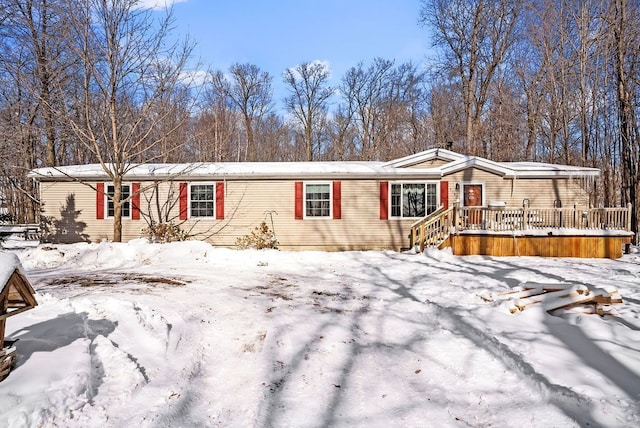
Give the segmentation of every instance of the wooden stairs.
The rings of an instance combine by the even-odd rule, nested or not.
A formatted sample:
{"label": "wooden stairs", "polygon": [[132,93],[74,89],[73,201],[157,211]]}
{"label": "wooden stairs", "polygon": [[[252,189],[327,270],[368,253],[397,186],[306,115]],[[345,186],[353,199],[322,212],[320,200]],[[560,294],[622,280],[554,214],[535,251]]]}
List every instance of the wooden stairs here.
{"label": "wooden stairs", "polygon": [[454,211],[454,207],[446,209],[441,205],[437,210],[412,224],[410,235],[410,248],[415,248],[421,253],[428,247],[433,247],[441,249],[449,246],[449,238],[453,224]]}

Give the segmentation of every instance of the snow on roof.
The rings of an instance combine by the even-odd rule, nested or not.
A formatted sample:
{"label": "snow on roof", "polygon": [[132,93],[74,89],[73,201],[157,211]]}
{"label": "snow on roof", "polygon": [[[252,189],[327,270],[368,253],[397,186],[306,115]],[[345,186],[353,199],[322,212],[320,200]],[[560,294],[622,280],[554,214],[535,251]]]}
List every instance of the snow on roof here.
{"label": "snow on roof", "polygon": [[[221,178],[226,179],[293,179],[370,178],[374,179],[411,177],[427,179],[438,179],[444,175],[451,174],[470,167],[477,167],[507,177],[519,178],[530,177],[560,177],[599,176],[599,169],[531,162],[497,162],[475,156],[462,155],[443,149],[430,149],[419,153],[388,162],[370,161],[288,162],[227,162],[205,163],[163,164],[131,164],[125,176],[126,179],[178,179],[182,178],[201,179]],[[89,164],[33,169],[28,176],[40,181],[109,179],[101,164]],[[406,168],[432,159],[442,159],[450,162],[443,165],[424,168]]]}
{"label": "snow on roof", "polygon": [[518,171],[520,176],[554,175],[588,176],[599,176],[600,172],[599,169],[595,168],[584,167],[568,165],[562,165],[546,163],[530,162],[503,162],[502,165],[515,171]]}
{"label": "snow on roof", "polygon": [[[132,166],[126,174],[127,178],[151,179],[172,176],[176,178],[184,177],[195,178],[227,177],[232,178],[252,178],[256,179],[265,178],[273,179],[282,178],[306,178],[310,177],[319,178],[339,177],[358,178],[374,178],[404,176],[431,176],[439,178],[441,174],[439,170],[402,169],[387,166],[381,162],[366,162],[344,161],[342,162],[231,162],[209,163],[173,164],[143,164]],[[106,178],[107,176],[100,164],[78,165],[50,168],[39,168],[30,172],[28,176],[43,181],[68,178],[75,179]]]}
{"label": "snow on roof", "polygon": [[2,292],[12,274],[14,273],[16,269],[21,270],[21,265],[19,259],[15,254],[8,252],[0,252],[0,292]]}

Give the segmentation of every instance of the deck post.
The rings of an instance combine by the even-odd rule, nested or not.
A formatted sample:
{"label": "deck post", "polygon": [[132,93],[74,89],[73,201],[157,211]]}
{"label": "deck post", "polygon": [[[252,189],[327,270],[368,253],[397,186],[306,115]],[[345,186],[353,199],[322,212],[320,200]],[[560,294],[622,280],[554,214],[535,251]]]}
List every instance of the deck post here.
{"label": "deck post", "polygon": [[458,200],[454,204],[453,223],[454,229],[457,233],[459,230],[459,226],[460,228],[459,221],[459,206],[460,204]]}
{"label": "deck post", "polygon": [[415,225],[414,225],[411,230],[410,235],[410,247],[411,249],[417,246],[419,241],[419,236],[420,232],[419,230],[419,226]]}

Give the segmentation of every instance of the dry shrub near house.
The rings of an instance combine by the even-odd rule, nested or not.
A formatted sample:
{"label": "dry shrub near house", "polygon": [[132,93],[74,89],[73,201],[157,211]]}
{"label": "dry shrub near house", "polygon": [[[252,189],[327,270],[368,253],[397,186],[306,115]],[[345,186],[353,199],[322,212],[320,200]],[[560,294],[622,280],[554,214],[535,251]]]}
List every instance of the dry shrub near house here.
{"label": "dry shrub near house", "polygon": [[269,228],[265,221],[255,228],[251,233],[242,237],[238,237],[236,241],[237,246],[242,249],[246,249],[250,248],[257,249],[278,249],[278,242],[274,232]]}
{"label": "dry shrub near house", "polygon": [[142,230],[142,235],[147,238],[152,242],[158,242],[162,243],[178,241],[184,241],[187,237],[187,233],[180,228],[180,226],[172,223],[157,223],[149,225]]}

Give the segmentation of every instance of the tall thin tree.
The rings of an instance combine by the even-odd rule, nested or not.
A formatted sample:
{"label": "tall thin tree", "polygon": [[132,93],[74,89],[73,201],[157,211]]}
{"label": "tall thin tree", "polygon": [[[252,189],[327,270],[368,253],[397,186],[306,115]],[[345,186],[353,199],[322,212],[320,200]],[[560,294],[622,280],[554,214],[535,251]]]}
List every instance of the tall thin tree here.
{"label": "tall thin tree", "polygon": [[327,112],[328,102],[334,91],[328,84],[330,76],[330,71],[327,64],[317,61],[311,63],[305,62],[295,67],[285,70],[283,78],[290,93],[285,99],[285,106],[302,128],[304,137],[306,160],[312,162],[319,149],[319,142],[314,141],[314,135],[318,135],[318,128],[323,124]]}
{"label": "tall thin tree", "polygon": [[[172,122],[161,135],[153,132],[171,115],[172,111],[162,108],[167,93],[174,91],[188,92],[189,86],[185,79],[185,72],[192,47],[189,43],[167,43],[172,20],[170,11],[157,23],[151,11],[140,7],[138,0],[82,0],[82,13],[76,15],[75,53],[81,66],[80,77],[83,96],[80,113],[69,111],[67,117],[79,142],[97,158],[113,185],[114,192],[105,196],[112,200],[114,211],[113,241],[119,242],[122,238],[122,207],[129,198],[123,198],[121,193],[124,176],[133,166],[133,160],[154,160],[159,154],[153,150],[179,127],[180,123]],[[161,80],[156,64],[163,63]]]}

